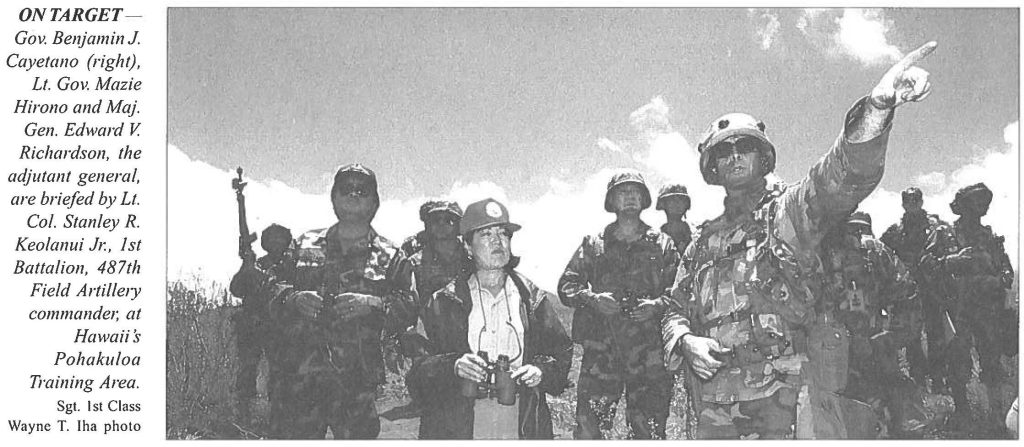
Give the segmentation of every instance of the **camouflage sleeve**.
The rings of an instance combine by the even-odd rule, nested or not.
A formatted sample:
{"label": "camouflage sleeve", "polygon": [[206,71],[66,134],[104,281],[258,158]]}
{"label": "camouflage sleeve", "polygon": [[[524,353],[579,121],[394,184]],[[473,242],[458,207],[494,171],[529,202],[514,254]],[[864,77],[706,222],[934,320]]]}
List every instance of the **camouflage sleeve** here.
{"label": "camouflage sleeve", "polygon": [[267,314],[270,318],[271,323],[277,332],[286,339],[297,341],[309,346],[317,346],[325,342],[325,334],[318,327],[316,322],[304,319],[284,304],[288,298],[301,291],[290,283],[280,280],[267,283],[264,290],[267,295]]}
{"label": "camouflage sleeve", "polygon": [[881,286],[884,294],[881,305],[886,306],[891,305],[908,299],[914,296],[916,292],[916,285],[910,276],[909,271],[903,262],[897,257],[893,251],[882,245],[876,251],[875,255],[881,271]]}
{"label": "camouflage sleeve", "polygon": [[415,267],[411,256],[407,255],[404,251],[400,251],[398,257],[401,258],[397,260],[396,265],[391,273],[391,278],[398,289],[409,291],[413,296],[414,302],[420,302],[420,299],[426,299],[426,297],[419,297],[416,289],[415,278]]}
{"label": "camouflage sleeve", "polygon": [[570,260],[558,282],[558,293],[560,301],[567,306],[576,308],[584,306],[593,301],[596,294],[592,292],[590,275],[593,270],[593,260],[590,256],[591,236],[587,236],[583,241]]}
{"label": "camouflage sleeve", "polygon": [[929,234],[919,265],[919,269],[924,280],[928,282],[930,291],[951,291],[951,276],[947,270],[945,261],[949,251],[953,248],[951,244],[953,236],[948,226],[941,225]]}
{"label": "camouflage sleeve", "polygon": [[671,237],[663,234],[662,249],[663,263],[661,267],[661,281],[660,294],[655,298],[658,303],[659,313],[663,315],[666,310],[670,307],[671,295],[678,267],[680,263],[680,253]]}
{"label": "camouflage sleeve", "polygon": [[264,287],[267,280],[267,275],[256,268],[252,266],[243,265],[233,277],[230,283],[229,288],[230,293],[234,296],[243,298],[255,295],[260,289]]}
{"label": "camouflage sleeve", "polygon": [[416,388],[423,390],[428,401],[442,401],[450,399],[458,393],[459,378],[455,373],[455,362],[463,355],[459,353],[441,353],[425,356],[415,360],[406,377],[406,382],[411,385],[415,384]]}
{"label": "camouflage sleeve", "polygon": [[1005,250],[1004,239],[1001,235],[995,238],[995,244],[996,260],[995,258],[996,267],[1001,275],[1002,286],[1006,289],[1012,289],[1015,274],[1009,258]]}
{"label": "camouflage sleeve", "polygon": [[826,154],[810,168],[807,176],[797,184],[787,189],[781,199],[783,213],[779,214],[779,237],[785,241],[810,252],[829,230],[834,225],[855,209],[861,201],[869,195],[879,183],[882,177],[891,122],[887,123],[876,136],[864,142],[852,142],[850,134],[857,131],[864,117],[866,107],[866,98],[862,98],[850,109],[845,118],[843,131]]}
{"label": "camouflage sleeve", "polygon": [[568,377],[572,359],[573,345],[557,313],[553,302],[546,297],[550,294],[534,288],[535,300],[540,300],[534,312],[535,324],[530,328],[533,346],[537,346],[536,353],[529,363],[538,367],[542,372],[542,378],[539,386],[541,390],[553,396],[559,395],[568,385]]}
{"label": "camouflage sleeve", "polygon": [[879,240],[889,248],[895,250],[897,244],[899,232],[897,224],[893,224],[887,229],[879,239]]}
{"label": "camouflage sleeve", "polygon": [[408,259],[399,251],[395,255],[388,266],[386,276],[388,287],[384,292],[385,296],[381,297],[385,300],[387,319],[384,332],[386,337],[396,334],[416,324],[418,316],[414,288],[411,284],[411,277],[407,278],[403,275],[408,274]]}
{"label": "camouflage sleeve", "polygon": [[690,260],[693,258],[694,244],[690,244],[683,258],[678,264],[670,296],[667,302],[668,307],[662,320],[662,325],[664,360],[667,370],[674,371],[679,369],[683,361],[682,355],[675,349],[680,339],[684,336],[691,333],[691,313],[693,306],[694,295],[692,291],[693,273]]}

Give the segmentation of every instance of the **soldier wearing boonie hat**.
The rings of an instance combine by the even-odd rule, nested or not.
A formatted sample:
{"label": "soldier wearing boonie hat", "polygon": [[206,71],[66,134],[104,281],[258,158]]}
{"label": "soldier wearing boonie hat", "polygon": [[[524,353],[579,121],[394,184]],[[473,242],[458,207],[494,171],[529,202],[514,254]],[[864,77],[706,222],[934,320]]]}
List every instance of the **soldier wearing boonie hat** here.
{"label": "soldier wearing boonie hat", "polygon": [[[402,248],[405,260],[400,267],[398,276],[403,282],[403,286],[415,291],[418,314],[422,313],[427,302],[434,293],[456,278],[468,261],[468,256],[458,231],[463,211],[455,201],[431,200],[422,204],[419,210],[419,217],[425,228],[404,242]],[[400,335],[398,340],[402,355],[413,362],[433,352],[425,337],[425,330],[419,322],[419,315],[415,325]],[[419,388],[417,383],[407,379],[406,383],[413,409],[422,409],[426,391]],[[389,358],[389,367],[398,371],[399,358]]]}

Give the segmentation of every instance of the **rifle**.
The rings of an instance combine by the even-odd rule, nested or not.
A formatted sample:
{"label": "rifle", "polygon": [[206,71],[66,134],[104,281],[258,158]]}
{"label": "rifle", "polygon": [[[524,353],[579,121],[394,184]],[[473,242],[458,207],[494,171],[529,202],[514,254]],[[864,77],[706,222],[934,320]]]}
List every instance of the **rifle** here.
{"label": "rifle", "polygon": [[248,259],[255,260],[255,255],[252,249],[252,244],[257,238],[256,233],[250,233],[247,225],[245,201],[243,190],[247,183],[242,181],[242,168],[238,167],[236,172],[239,177],[232,179],[232,187],[235,191],[238,204],[239,234],[239,249],[238,254],[244,261]]}

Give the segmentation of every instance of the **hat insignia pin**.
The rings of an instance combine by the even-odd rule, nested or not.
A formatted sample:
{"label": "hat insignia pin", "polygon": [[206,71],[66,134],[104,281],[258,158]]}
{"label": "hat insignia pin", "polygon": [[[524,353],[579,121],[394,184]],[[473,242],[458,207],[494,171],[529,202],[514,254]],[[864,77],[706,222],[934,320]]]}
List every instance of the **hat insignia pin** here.
{"label": "hat insignia pin", "polygon": [[485,211],[487,215],[493,218],[498,218],[502,216],[502,211],[499,205],[495,202],[490,202],[485,206]]}

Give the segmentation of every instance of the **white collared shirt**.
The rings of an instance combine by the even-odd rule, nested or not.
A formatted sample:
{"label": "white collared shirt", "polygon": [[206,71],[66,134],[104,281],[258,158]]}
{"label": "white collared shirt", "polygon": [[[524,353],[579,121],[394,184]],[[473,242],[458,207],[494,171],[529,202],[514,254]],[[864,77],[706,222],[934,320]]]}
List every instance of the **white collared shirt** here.
{"label": "white collared shirt", "polygon": [[520,296],[514,283],[510,278],[506,278],[503,289],[495,296],[481,286],[475,273],[469,278],[468,282],[472,304],[472,308],[468,318],[468,343],[473,354],[482,351],[487,352],[490,361],[495,362],[500,354],[507,355],[511,361],[511,367],[513,371],[523,364],[524,329],[520,313]]}

